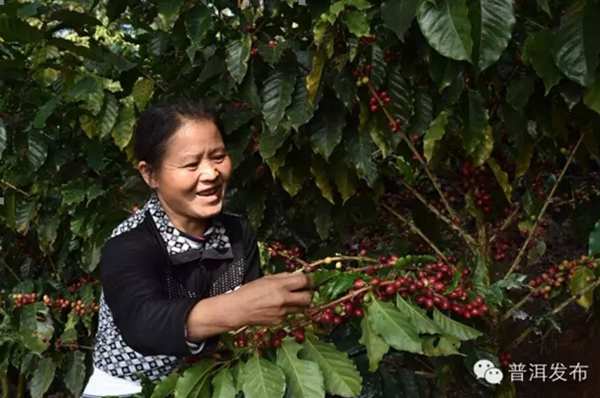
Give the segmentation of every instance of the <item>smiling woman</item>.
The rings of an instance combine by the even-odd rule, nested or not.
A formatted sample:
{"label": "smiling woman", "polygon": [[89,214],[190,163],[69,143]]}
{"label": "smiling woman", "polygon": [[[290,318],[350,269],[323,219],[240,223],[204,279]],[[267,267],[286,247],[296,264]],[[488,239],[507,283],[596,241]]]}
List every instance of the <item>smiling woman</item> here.
{"label": "smiling woman", "polygon": [[119,225],[103,248],[100,266],[102,289],[99,319],[94,355],[94,370],[84,392],[84,397],[111,396],[127,396],[141,391],[139,380],[143,375],[155,381],[164,377],[177,367],[180,360],[191,355],[206,355],[215,350],[219,334],[250,324],[271,325],[279,323],[288,313],[301,311],[311,302],[310,280],[303,274],[283,274],[261,277],[255,235],[244,218],[223,211],[223,197],[232,172],[231,162],[222,139],[217,118],[202,105],[183,102],[174,105],[156,106],[143,113],[137,123],[134,138],[138,169],[145,182],[153,191],[144,207]]}

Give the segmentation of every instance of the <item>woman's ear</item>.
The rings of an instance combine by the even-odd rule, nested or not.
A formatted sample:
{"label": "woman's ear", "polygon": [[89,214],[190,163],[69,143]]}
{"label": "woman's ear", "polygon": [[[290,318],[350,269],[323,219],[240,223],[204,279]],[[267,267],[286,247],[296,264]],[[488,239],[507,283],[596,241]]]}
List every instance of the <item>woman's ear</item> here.
{"label": "woman's ear", "polygon": [[146,183],[151,189],[155,189],[158,187],[158,183],[155,177],[155,174],[152,168],[148,163],[144,161],[140,161],[137,166],[138,171]]}

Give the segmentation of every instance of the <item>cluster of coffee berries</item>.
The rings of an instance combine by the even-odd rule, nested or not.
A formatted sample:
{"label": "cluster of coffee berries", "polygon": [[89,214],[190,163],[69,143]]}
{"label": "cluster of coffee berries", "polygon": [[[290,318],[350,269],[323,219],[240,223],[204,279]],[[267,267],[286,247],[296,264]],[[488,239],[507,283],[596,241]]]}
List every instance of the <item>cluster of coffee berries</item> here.
{"label": "cluster of coffee berries", "polygon": [[297,261],[302,255],[302,251],[299,247],[294,245],[287,247],[282,243],[277,241],[267,243],[267,249],[269,254],[271,258],[279,258],[283,260],[288,271],[293,271],[301,267],[301,263]]}
{"label": "cluster of coffee berries", "polygon": [[15,293],[10,297],[12,297],[15,308],[20,308],[25,305],[35,303],[37,300],[38,295],[34,292],[30,293]]}
{"label": "cluster of coffee berries", "polygon": [[490,181],[490,176],[486,174],[483,168],[476,168],[469,162],[464,162],[460,170],[463,178],[463,186],[466,191],[472,190],[474,195],[475,205],[486,214],[492,213],[492,198],[488,186],[488,181]]}
{"label": "cluster of coffee berries", "polygon": [[501,261],[505,260],[507,256],[507,252],[511,246],[508,240],[503,238],[497,238],[492,247],[494,260],[497,261]]}
{"label": "cluster of coffee berries", "polygon": [[99,306],[98,304],[94,302],[87,304],[82,301],[80,299],[73,302],[72,303],[73,310],[77,315],[82,316],[95,313],[99,310]]}
{"label": "cluster of coffee berries", "polygon": [[[342,302],[337,304],[333,307],[328,307],[313,315],[313,320],[324,326],[337,326],[354,317],[359,318],[364,316],[364,309],[361,307],[364,299],[364,293],[347,299]],[[354,284],[354,289],[360,289],[365,286],[363,279],[357,279]]]}
{"label": "cluster of coffee berries", "polygon": [[65,298],[59,297],[54,299],[49,296],[46,293],[43,297],[43,301],[45,305],[56,310],[65,310],[72,309],[77,315],[82,316],[95,313],[99,310],[99,305],[95,302],[87,304],[80,299],[76,300],[69,300]]}
{"label": "cluster of coffee berries", "polygon": [[360,39],[360,43],[363,45],[370,45],[376,42],[376,37],[371,35],[372,36],[362,36]]}
{"label": "cluster of coffee berries", "polygon": [[551,294],[555,289],[559,289],[566,286],[577,270],[581,267],[586,267],[594,270],[599,264],[592,258],[586,256],[582,256],[578,259],[568,260],[563,260],[560,264],[550,266],[545,272],[531,280],[530,279],[529,286],[534,289],[535,289],[532,294],[535,297],[542,297],[545,299],[549,299]]}
{"label": "cluster of coffee berries", "polygon": [[246,331],[238,333],[234,338],[234,347],[239,348],[254,347],[260,349],[277,348],[281,347],[283,339],[287,336],[293,337],[296,342],[303,343],[305,339],[305,327],[297,326],[293,328],[288,332],[283,328],[279,328],[275,330],[270,330],[266,328],[262,328],[257,330],[253,333]]}
{"label": "cluster of coffee berries", "polygon": [[356,78],[356,85],[360,87],[361,86],[367,84],[369,81],[369,77],[373,68],[373,64],[366,64],[364,65],[360,65],[352,71],[353,76]]}
{"label": "cluster of coffee berries", "polygon": [[365,256],[371,251],[377,247],[377,242],[375,238],[369,237],[364,237],[357,242],[353,242],[348,245],[348,252],[353,255]]}
{"label": "cluster of coffee berries", "polygon": [[379,110],[380,104],[388,105],[391,100],[386,90],[382,90],[374,93],[371,97],[369,101],[369,108],[371,112],[376,112]]}
{"label": "cluster of coffee berries", "polygon": [[84,275],[79,278],[79,279],[68,286],[67,289],[70,293],[74,293],[80,289],[85,285],[91,283],[96,283],[97,281],[98,280],[90,275]]}

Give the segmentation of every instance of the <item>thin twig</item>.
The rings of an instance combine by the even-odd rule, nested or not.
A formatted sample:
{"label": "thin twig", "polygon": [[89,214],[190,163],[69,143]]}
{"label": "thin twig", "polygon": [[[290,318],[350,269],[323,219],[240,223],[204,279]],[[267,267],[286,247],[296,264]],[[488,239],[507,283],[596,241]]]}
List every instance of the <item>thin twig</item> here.
{"label": "thin twig", "polygon": [[516,207],[511,213],[505,220],[497,232],[490,238],[489,242],[490,244],[494,242],[497,238],[499,233],[503,231],[510,226],[513,222],[520,209],[521,208],[517,205]]}
{"label": "thin twig", "polygon": [[[437,178],[432,174],[424,160],[411,141],[404,132],[400,131],[398,133],[402,139],[406,142],[409,148],[415,157],[421,164],[435,189],[439,195],[448,213],[453,220],[458,220],[459,219],[457,215],[450,205],[442,191]],[[390,114],[384,102],[382,101],[371,83],[368,83],[368,87],[372,95],[376,98],[388,121],[392,123],[396,123],[395,119]]]}
{"label": "thin twig", "polygon": [[0,183],[22,194],[26,196],[26,197],[30,197],[31,195],[10,183],[2,179],[1,181],[0,179]]}
{"label": "thin twig", "polygon": [[581,135],[570,154],[570,155],[544,203],[525,241],[521,247],[515,259],[504,277],[509,276],[519,265],[520,261],[526,250],[536,230],[538,225],[546,210],[556,190],[572,161],[577,150],[583,139],[585,132],[581,134]]}
{"label": "thin twig", "polygon": [[325,264],[326,265],[330,264],[334,262],[353,261],[372,262],[377,264],[378,260],[370,257],[360,256],[335,256],[333,257],[326,257],[322,259],[313,262],[303,267],[303,271],[308,272],[312,272],[316,268],[321,265]]}
{"label": "thin twig", "polygon": [[465,231],[457,224],[444,215],[436,208],[432,205],[414,188],[401,179],[400,181],[403,186],[410,192],[424,205],[435,215],[443,222],[447,224],[450,228],[454,230],[464,239],[466,243],[472,247],[476,247],[477,243],[474,238]]}
{"label": "thin twig", "polygon": [[[600,277],[597,280],[584,288],[575,295],[571,297],[564,301],[553,309],[550,313],[550,315],[555,315],[560,312],[570,304],[584,295],[584,294],[600,285]],[[515,347],[519,345],[535,328],[535,326],[531,326],[524,330],[508,347]]]}
{"label": "thin twig", "polygon": [[446,262],[448,262],[448,260],[442,252],[412,221],[407,219],[385,203],[382,203],[382,206],[396,217],[406,224],[430,246],[435,252],[438,256]]}

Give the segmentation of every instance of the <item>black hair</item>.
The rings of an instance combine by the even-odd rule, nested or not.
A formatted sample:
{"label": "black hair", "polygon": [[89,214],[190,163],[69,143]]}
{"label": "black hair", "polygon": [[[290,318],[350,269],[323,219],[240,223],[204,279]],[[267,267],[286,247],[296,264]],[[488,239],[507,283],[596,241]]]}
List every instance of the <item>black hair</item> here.
{"label": "black hair", "polygon": [[169,139],[186,120],[199,121],[210,121],[214,123],[220,131],[222,131],[220,122],[215,111],[200,101],[179,100],[168,104],[161,104],[150,107],[139,116],[134,132],[134,153],[138,161],[144,161],[148,163],[152,169],[156,169],[160,167],[164,155],[166,151],[166,144]]}

